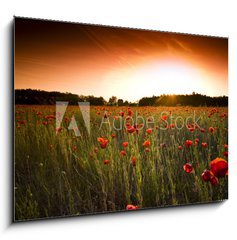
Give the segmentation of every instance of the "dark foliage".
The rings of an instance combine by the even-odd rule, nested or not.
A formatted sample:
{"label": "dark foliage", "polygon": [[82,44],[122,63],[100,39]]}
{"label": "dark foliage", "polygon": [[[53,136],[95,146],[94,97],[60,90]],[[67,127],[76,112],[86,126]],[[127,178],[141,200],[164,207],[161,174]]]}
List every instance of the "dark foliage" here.
{"label": "dark foliage", "polygon": [[109,102],[106,102],[103,97],[88,96],[78,95],[70,93],[63,93],[54,91],[52,92],[43,91],[39,90],[26,89],[24,90],[15,90],[15,103],[25,105],[54,105],[58,101],[65,101],[72,105],[76,105],[80,102],[90,102],[91,105],[114,105],[123,106],[187,106],[185,105],[194,106],[228,106],[228,96],[212,97],[195,93],[188,95],[166,95],[147,97],[140,99],[138,103],[134,103],[126,101],[122,99],[117,99],[114,95],[110,98]]}

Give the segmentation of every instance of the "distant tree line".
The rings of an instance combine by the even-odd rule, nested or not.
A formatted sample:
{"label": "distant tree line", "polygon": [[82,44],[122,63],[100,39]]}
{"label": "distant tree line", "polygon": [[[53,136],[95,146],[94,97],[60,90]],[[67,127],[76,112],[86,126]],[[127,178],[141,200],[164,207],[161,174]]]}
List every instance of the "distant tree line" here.
{"label": "distant tree line", "polygon": [[138,105],[141,106],[188,106],[186,105],[193,106],[227,106],[228,104],[228,97],[226,96],[212,97],[204,95],[203,95],[193,92],[192,94],[186,95],[165,95],[149,97],[145,97],[139,100]]}
{"label": "distant tree line", "polygon": [[22,89],[20,90],[15,90],[15,103],[18,104],[40,105],[53,105],[58,101],[65,101],[72,105],[77,105],[79,101],[80,102],[90,102],[91,105],[104,105],[107,103],[106,102],[103,97],[95,97],[91,95],[88,96],[78,95],[70,93],[63,93],[55,91],[51,92],[39,90],[26,89]]}
{"label": "distant tree line", "polygon": [[82,95],[78,95],[70,93],[63,93],[55,91],[51,92],[39,90],[25,89],[15,90],[15,104],[32,105],[54,105],[58,101],[66,101],[72,105],[76,105],[80,102],[90,102],[90,104],[96,106],[96,105],[123,106],[188,106],[228,106],[228,96],[212,97],[208,96],[199,94],[194,92],[188,95],[163,95],[159,96],[145,97],[141,99],[137,102],[129,102],[125,100],[121,99],[117,99],[117,97],[113,96],[107,101],[102,97],[96,97],[92,95],[86,96]]}

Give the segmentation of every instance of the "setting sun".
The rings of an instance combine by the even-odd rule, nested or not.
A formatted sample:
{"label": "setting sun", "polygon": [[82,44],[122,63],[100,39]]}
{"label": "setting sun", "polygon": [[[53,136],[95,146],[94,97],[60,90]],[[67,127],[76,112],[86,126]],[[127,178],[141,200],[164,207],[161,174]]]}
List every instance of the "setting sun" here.
{"label": "setting sun", "polygon": [[[157,96],[163,94],[190,94],[194,92],[210,96],[219,96],[228,95],[227,89],[228,61],[227,41],[223,38],[209,38],[202,36],[197,36],[151,31],[116,28],[112,30],[108,27],[88,25],[63,24],[59,25],[54,22],[47,23],[40,21],[27,21],[27,25],[23,19],[17,23],[16,35],[15,88],[20,89],[30,88],[50,91],[69,92],[80,95],[93,95],[97,97],[101,96],[107,101],[112,96],[130,101],[137,101],[143,97]],[[212,87],[218,85],[219,87]]]}
{"label": "setting sun", "polygon": [[[132,100],[136,101],[144,96],[148,96],[166,94],[192,94],[194,88],[196,92],[204,94],[212,94],[212,87],[208,83],[207,78],[202,72],[199,68],[192,66],[186,62],[157,61],[158,62],[150,63],[141,66],[137,66],[137,68],[126,70],[120,70],[116,72],[112,72],[108,74],[105,78],[108,86],[106,90],[111,94],[117,96],[121,96],[121,98],[127,98],[131,99],[131,91],[132,93]],[[110,84],[110,79],[113,79]],[[206,84],[205,88],[202,87]]]}

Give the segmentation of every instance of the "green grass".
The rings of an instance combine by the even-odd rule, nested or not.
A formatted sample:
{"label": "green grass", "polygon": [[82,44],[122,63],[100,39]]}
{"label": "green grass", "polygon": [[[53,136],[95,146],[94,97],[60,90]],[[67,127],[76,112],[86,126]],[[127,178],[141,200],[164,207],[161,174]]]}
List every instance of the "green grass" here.
{"label": "green grass", "polygon": [[[84,124],[83,119],[78,107],[68,107],[65,117],[70,117],[74,114],[81,133],[81,137],[75,137],[74,131],[67,129],[68,125],[64,120],[62,125],[63,129],[61,133],[56,134],[55,120],[46,120],[45,115],[55,115],[55,106],[16,106],[15,137],[15,220],[23,220],[50,217],[87,214],[109,211],[118,211],[125,210],[128,203],[144,208],[215,201],[227,199],[227,191],[228,177],[220,178],[218,186],[213,186],[208,182],[204,182],[201,177],[203,170],[209,168],[209,162],[217,157],[227,159],[223,156],[224,144],[228,144],[228,117],[220,118],[221,114],[227,112],[227,108],[216,108],[216,112],[208,118],[211,108],[174,107],[142,107],[132,108],[134,116],[136,111],[145,118],[154,117],[154,121],[158,129],[154,129],[150,135],[146,133],[146,126],[137,133],[130,134],[126,132],[125,128],[116,132],[112,127],[114,116],[119,116],[120,109],[127,113],[127,107],[107,107],[111,128],[105,123],[100,130],[100,126],[104,112],[103,107],[91,107],[90,115],[91,119],[91,132],[89,136]],[[198,129],[191,133],[186,127],[180,129],[171,129],[161,130],[159,126],[165,126],[160,114],[166,110],[170,122],[170,110],[173,117],[180,117],[185,119],[195,113],[200,119],[198,124],[207,131],[203,133]],[[105,150],[101,148],[97,138],[102,136],[109,139],[109,143]],[[188,162],[192,164],[195,171],[189,174],[183,170],[183,165]],[[183,145],[188,138],[194,142],[197,137],[200,143],[187,148]],[[122,157],[119,152],[124,149],[122,145],[124,141],[130,142],[126,150],[126,156]],[[150,151],[146,152],[143,144],[145,140],[151,141]],[[132,156],[136,158],[136,167],[131,164]],[[201,142],[207,142],[208,148],[202,148]],[[208,131],[209,127],[215,127],[214,134]],[[105,159],[110,160],[108,165],[103,164]],[[176,124],[181,125],[181,118],[179,118]],[[119,119],[115,121],[115,125],[119,126]],[[26,124],[21,124],[21,120],[26,120]],[[48,125],[43,125],[42,121],[47,121]],[[113,139],[111,133],[117,134]],[[37,115],[37,112],[42,112],[42,115]],[[182,150],[177,149],[182,144]],[[160,146],[165,143],[165,147]]]}

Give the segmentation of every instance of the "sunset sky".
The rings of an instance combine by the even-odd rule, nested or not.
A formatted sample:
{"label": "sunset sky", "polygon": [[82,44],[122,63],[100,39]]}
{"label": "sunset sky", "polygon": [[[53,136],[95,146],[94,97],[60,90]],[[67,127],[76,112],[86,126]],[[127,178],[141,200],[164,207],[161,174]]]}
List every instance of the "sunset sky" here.
{"label": "sunset sky", "polygon": [[106,27],[78,24],[15,18],[15,89],[24,89],[28,88],[52,91],[69,92],[81,95],[87,95],[102,96],[107,100],[114,95],[125,100],[134,101],[146,96],[166,94],[187,94],[195,92],[212,96],[228,95],[227,83],[228,75],[228,40],[224,38],[218,38],[153,31]]}

